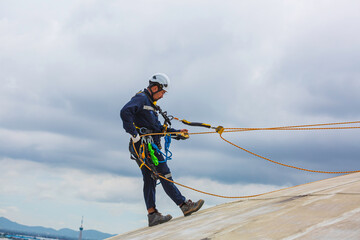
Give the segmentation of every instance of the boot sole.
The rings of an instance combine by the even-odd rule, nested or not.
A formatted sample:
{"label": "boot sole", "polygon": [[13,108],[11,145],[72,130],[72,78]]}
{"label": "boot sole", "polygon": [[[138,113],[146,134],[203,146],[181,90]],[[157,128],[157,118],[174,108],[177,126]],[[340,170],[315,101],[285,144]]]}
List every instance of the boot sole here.
{"label": "boot sole", "polygon": [[197,211],[203,206],[204,202],[204,200],[201,200],[198,206],[194,209],[187,211],[189,212],[184,213],[184,216],[188,216]]}

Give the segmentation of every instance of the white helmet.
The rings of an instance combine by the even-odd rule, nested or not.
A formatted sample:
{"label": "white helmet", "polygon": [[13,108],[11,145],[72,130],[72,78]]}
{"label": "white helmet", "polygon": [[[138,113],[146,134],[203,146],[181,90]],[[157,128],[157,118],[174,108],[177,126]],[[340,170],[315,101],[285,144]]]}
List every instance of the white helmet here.
{"label": "white helmet", "polygon": [[158,90],[163,90],[168,91],[170,83],[170,79],[169,78],[166,74],[162,73],[157,73],[153,75],[149,81],[149,86],[158,85],[160,89]]}

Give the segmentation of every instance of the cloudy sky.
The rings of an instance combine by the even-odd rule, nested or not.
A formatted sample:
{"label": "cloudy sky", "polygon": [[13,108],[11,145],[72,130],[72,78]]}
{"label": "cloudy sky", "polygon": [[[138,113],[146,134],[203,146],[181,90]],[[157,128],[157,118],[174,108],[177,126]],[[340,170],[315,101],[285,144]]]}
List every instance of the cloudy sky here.
{"label": "cloudy sky", "polygon": [[[22,224],[77,229],[84,215],[85,229],[94,229],[110,233],[122,233],[147,225],[146,211],[142,196],[142,178],[137,166],[130,158],[127,150],[129,136],[124,132],[119,115],[120,108],[139,90],[147,86],[148,79],[154,72],[164,72],[172,79],[171,90],[158,104],[173,115],[184,119],[229,127],[266,127],[360,120],[360,30],[359,0],[334,1],[269,1],[265,0],[231,1],[167,1],[163,0],[109,1],[90,0],[54,1],[0,0],[0,215]],[[188,141],[172,142],[173,160],[169,163],[175,180],[214,193],[238,196],[259,193],[330,177],[332,175],[307,173],[271,164],[235,148],[221,140],[217,134],[207,135],[193,135]],[[274,160],[310,169],[335,171],[360,169],[359,130],[334,130],[330,131],[280,131],[229,133],[223,136],[239,145]],[[161,212],[181,217],[181,213],[159,186],[157,194],[158,207]],[[195,200],[202,198],[206,200],[205,208],[229,201],[199,194],[180,188],[186,197]],[[173,128],[185,128],[179,123],[173,122]],[[193,133],[204,129],[187,127]]]}

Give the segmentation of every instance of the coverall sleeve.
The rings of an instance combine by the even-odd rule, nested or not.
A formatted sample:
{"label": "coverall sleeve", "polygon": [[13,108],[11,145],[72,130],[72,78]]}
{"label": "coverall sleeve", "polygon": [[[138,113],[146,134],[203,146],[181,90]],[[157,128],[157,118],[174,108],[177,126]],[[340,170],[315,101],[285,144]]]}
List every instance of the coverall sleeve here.
{"label": "coverall sleeve", "polygon": [[123,126],[124,130],[133,136],[135,137],[138,133],[133,123],[134,123],[134,119],[137,112],[138,112],[143,108],[144,104],[144,100],[140,97],[135,96],[122,108],[120,112],[120,116],[123,122]]}
{"label": "coverall sleeve", "polygon": [[180,132],[180,130],[172,128],[167,128],[167,132]]}

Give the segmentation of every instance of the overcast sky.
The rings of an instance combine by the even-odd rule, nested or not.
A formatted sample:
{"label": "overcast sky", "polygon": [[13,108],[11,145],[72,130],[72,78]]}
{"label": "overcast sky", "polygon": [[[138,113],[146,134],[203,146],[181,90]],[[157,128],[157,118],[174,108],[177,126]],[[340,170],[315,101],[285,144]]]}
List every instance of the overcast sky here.
{"label": "overcast sky", "polygon": [[[0,215],[22,224],[77,229],[83,215],[85,228],[111,233],[122,233],[147,225],[146,210],[142,195],[142,177],[137,165],[129,159],[128,146],[129,137],[122,128],[119,111],[136,92],[146,87],[150,76],[157,72],[165,72],[171,79],[170,91],[158,104],[170,114],[184,119],[229,127],[266,127],[360,120],[360,14],[360,2],[355,0],[299,1],[164,1],[97,1],[0,0]],[[217,134],[207,135],[193,135],[188,141],[172,142],[173,161],[169,162],[175,180],[214,193],[239,196],[259,193],[330,177],[332,175],[307,173],[271,164],[237,149],[221,140]],[[223,136],[241,146],[277,161],[311,169],[335,171],[360,169],[359,130],[333,130],[329,131],[279,131],[230,133]],[[181,212],[159,186],[157,199],[160,212],[181,216]],[[180,188],[186,197],[194,200],[204,198],[206,208],[229,201],[199,194]],[[185,128],[179,122],[173,122],[173,128]],[[193,133],[207,129],[187,127]]]}

